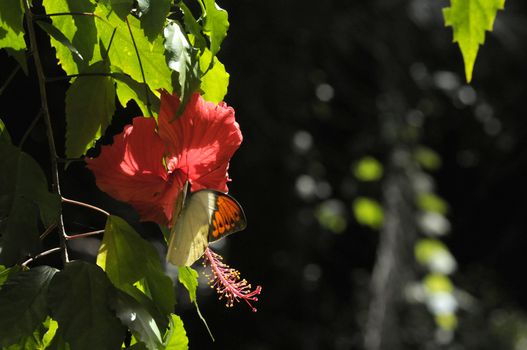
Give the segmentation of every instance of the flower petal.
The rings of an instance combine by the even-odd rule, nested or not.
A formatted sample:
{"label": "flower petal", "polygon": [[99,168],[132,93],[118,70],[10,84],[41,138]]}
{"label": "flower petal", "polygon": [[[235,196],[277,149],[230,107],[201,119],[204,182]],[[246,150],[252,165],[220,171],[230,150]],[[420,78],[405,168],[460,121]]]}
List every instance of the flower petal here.
{"label": "flower petal", "polygon": [[181,185],[182,179],[170,177],[162,162],[165,150],[164,145],[155,130],[155,121],[151,118],[138,117],[133,119],[133,125],[126,126],[123,132],[115,136],[113,145],[102,146],[100,157],[87,160],[87,167],[95,174],[97,186],[102,190],[117,199],[131,204],[138,212],[142,221],[152,221],[166,225],[171,217],[171,209]]}
{"label": "flower petal", "polygon": [[179,118],[171,123],[179,106],[179,97],[161,91],[161,104],[159,118],[159,135],[166,145],[168,155],[166,159],[169,171],[179,169],[187,175],[193,191],[205,188],[226,192],[229,179],[227,173],[229,160],[242,142],[242,135],[238,124],[235,120],[235,110],[224,103],[217,104],[206,102],[197,92],[192,95],[185,110]]}

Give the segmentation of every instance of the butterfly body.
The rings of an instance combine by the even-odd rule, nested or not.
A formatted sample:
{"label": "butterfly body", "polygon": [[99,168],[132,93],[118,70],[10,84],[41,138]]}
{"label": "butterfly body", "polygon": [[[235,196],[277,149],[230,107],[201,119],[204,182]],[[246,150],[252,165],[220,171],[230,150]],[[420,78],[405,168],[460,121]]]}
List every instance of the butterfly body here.
{"label": "butterfly body", "polygon": [[227,194],[213,190],[200,190],[188,195],[187,190],[188,186],[184,187],[176,200],[171,231],[168,246],[167,261],[177,266],[189,266],[202,256],[209,243],[220,239],[230,234],[245,229],[246,225],[246,219],[243,210],[237,201]]}

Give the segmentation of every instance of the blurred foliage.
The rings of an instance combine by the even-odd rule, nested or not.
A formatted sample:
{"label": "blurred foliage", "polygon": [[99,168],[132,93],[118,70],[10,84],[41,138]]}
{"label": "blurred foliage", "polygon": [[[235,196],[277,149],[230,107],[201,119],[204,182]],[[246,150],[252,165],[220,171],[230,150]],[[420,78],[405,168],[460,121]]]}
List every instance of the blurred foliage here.
{"label": "blurred foliage", "polygon": [[[394,135],[393,118],[400,118],[410,130],[419,129],[425,144],[441,158],[432,187],[448,202],[450,235],[444,242],[458,262],[458,270],[452,280],[465,294],[453,290],[459,303],[456,333],[449,338],[449,345],[441,345],[445,334],[436,330],[434,318],[421,303],[407,303],[398,310],[404,349],[517,349],[525,348],[527,292],[522,276],[527,241],[524,236],[527,188],[522,185],[527,174],[527,125],[523,112],[527,51],[527,3],[509,0],[505,11],[497,13],[493,33],[486,33],[485,45],[480,47],[472,86],[463,85],[464,73],[450,30],[445,28],[440,8],[447,4],[432,0],[404,0],[304,2],[283,2],[277,12],[275,3],[247,0],[220,4],[229,10],[229,36],[222,44],[222,60],[230,74],[229,91],[225,100],[234,107],[244,135],[244,143],[230,164],[231,191],[243,206],[248,218],[248,230],[221,246],[222,253],[264,287],[258,314],[253,315],[242,309],[224,310],[205,282],[197,290],[200,306],[217,338],[217,348],[270,349],[292,348],[315,349],[362,349],[369,294],[369,280],[379,236],[354,220],[353,201],[359,197],[380,198],[381,183],[359,181],[350,168],[366,155],[372,155],[383,164],[389,153],[384,138]],[[154,227],[137,223],[137,216],[128,206],[115,202],[94,188],[92,175],[81,165],[75,162],[67,170],[68,180],[63,185],[65,194],[100,206],[128,220],[142,236],[157,242],[164,240]],[[9,125],[29,125],[39,107],[26,102],[12,106],[7,101],[38,99],[38,93],[34,81],[20,74],[0,97],[6,107],[1,118]],[[189,298],[184,293],[177,305],[191,338],[191,348],[206,348],[212,346]],[[65,209],[69,215],[68,230],[74,233],[105,224],[97,215]],[[45,129],[38,123],[23,148],[42,164],[46,163]],[[321,205],[330,199],[345,203],[340,215],[347,224],[340,234],[332,234],[333,219],[326,221]],[[135,116],[143,114],[132,102],[125,108],[116,106],[123,117],[113,120],[105,136],[105,143]],[[63,96],[66,83],[49,83],[51,111],[58,117],[64,110]],[[74,258],[94,258],[100,241],[86,238],[81,244],[71,243]],[[1,52],[0,82],[5,81],[17,62]],[[54,61],[46,61],[46,70],[51,76],[62,73]],[[437,165],[437,158],[417,160],[422,167]],[[406,273],[416,277],[423,267],[417,265]],[[11,134],[15,144],[23,138],[23,131]],[[64,126],[57,121],[58,135],[63,134]],[[383,166],[383,177],[391,170]]]}

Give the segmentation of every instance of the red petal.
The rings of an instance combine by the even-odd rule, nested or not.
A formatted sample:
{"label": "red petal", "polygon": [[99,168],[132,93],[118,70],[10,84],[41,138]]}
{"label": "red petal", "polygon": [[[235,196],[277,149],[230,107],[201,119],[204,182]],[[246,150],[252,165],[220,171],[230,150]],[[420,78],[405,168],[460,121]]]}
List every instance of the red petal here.
{"label": "red petal", "polygon": [[206,101],[197,93],[192,95],[182,115],[176,121],[169,123],[174,117],[180,102],[177,95],[171,95],[163,91],[161,95],[161,105],[159,117],[159,135],[165,143],[169,153],[167,157],[167,166],[169,170],[180,169],[188,178],[192,185],[192,191],[204,188],[214,189],[226,192],[228,177],[227,172],[228,162],[241,143],[242,135],[238,124],[235,120],[234,109],[223,103],[216,105]]}
{"label": "red petal", "polygon": [[126,126],[123,132],[115,136],[113,144],[102,147],[100,156],[94,159],[87,159],[87,166],[95,174],[97,186],[102,190],[117,199],[131,204],[138,212],[142,221],[152,221],[166,225],[171,217],[171,209],[178,191],[181,187],[181,179],[170,178],[162,162],[163,156],[165,151],[163,143],[155,131],[155,121],[151,118],[138,117],[133,119],[133,125]]}

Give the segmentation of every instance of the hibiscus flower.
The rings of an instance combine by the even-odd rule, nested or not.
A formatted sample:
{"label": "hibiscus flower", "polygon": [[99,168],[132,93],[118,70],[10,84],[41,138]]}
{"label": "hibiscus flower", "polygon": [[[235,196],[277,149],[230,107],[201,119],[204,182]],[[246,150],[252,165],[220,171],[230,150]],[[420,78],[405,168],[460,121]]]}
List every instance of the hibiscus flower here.
{"label": "hibiscus flower", "polygon": [[99,157],[87,160],[87,166],[95,174],[97,186],[102,190],[117,199],[130,204],[137,210],[142,221],[153,221],[167,227],[171,221],[174,203],[185,182],[189,181],[192,191],[203,189],[213,189],[227,193],[228,176],[227,172],[230,159],[241,143],[242,135],[233,110],[224,103],[217,105],[206,101],[197,93],[193,94],[181,116],[172,122],[180,103],[178,96],[162,91],[157,130],[154,118],[137,117],[133,119],[133,124],[125,127],[122,133],[115,135],[113,145],[102,146]]}

